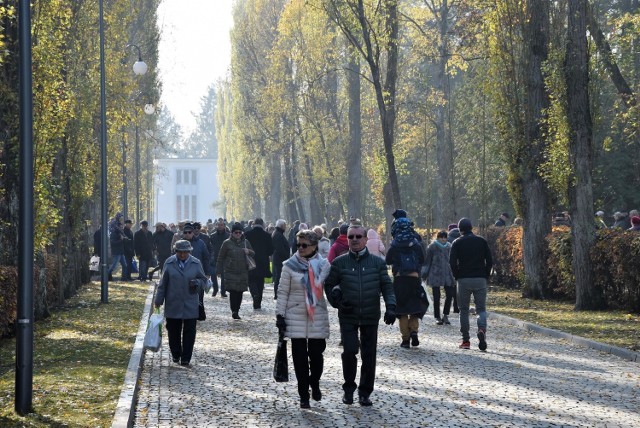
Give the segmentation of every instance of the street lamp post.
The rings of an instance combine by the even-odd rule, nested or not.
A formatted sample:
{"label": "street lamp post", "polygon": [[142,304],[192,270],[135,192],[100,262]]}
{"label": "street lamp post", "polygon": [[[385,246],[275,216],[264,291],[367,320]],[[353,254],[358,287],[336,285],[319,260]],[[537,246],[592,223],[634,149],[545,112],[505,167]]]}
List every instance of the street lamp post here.
{"label": "street lamp post", "polygon": [[126,143],[125,134],[123,128],[122,143],[122,166],[123,188],[123,215],[126,221],[128,217],[128,192],[127,173],[127,169],[126,164],[127,160],[126,155]]}
{"label": "street lamp post", "polygon": [[100,94],[101,116],[101,130],[100,134],[101,150],[101,252],[100,256],[101,268],[101,303],[108,303],[108,254],[107,213],[107,135],[106,112],[106,83],[105,60],[105,50],[104,46],[105,42],[104,29],[103,0],[99,0],[99,24],[100,46]]}

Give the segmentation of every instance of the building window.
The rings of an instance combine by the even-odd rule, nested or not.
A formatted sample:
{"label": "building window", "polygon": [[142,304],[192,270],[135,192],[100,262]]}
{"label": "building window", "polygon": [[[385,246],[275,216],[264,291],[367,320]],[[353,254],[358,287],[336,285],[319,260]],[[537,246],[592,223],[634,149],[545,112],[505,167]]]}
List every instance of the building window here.
{"label": "building window", "polygon": [[189,195],[184,195],[184,219],[190,219],[190,214],[189,207],[190,209],[189,200]]}
{"label": "building window", "polygon": [[178,169],[176,171],[176,184],[179,185],[181,184],[182,180],[182,170]]}
{"label": "building window", "polygon": [[177,221],[180,221],[182,218],[182,197],[181,195],[177,195],[176,200],[176,217]]}
{"label": "building window", "polygon": [[197,170],[193,169],[195,170],[191,170],[191,183],[195,185],[196,183],[197,185]]}
{"label": "building window", "polygon": [[197,219],[195,218],[197,215],[197,195],[193,195],[191,198],[191,202],[192,204],[191,208],[193,220],[197,221]]}

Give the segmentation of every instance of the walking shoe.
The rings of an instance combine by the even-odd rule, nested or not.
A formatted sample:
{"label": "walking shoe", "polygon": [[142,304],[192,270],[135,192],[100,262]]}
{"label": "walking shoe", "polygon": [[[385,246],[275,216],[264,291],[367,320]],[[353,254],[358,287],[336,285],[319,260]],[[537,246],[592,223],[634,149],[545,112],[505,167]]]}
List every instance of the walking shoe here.
{"label": "walking shoe", "polygon": [[408,340],[403,340],[400,346],[403,348],[408,349],[410,348],[410,341]]}
{"label": "walking shoe", "polygon": [[347,392],[345,391],[343,396],[342,401],[344,404],[351,405],[353,404],[353,392]]}
{"label": "walking shoe", "polygon": [[372,406],[372,403],[368,396],[364,395],[359,395],[359,404],[362,406]]}
{"label": "walking shoe", "polygon": [[486,336],[486,330],[484,329],[479,329],[477,335],[479,342],[478,346],[481,351],[486,351],[487,347]]}
{"label": "walking shoe", "polygon": [[215,297],[217,295],[218,291],[218,284],[214,282],[212,286],[213,290],[212,291],[212,297]]}
{"label": "walking shoe", "polygon": [[463,341],[459,346],[460,349],[470,349],[470,341]]}
{"label": "walking shoe", "polygon": [[300,399],[300,408],[307,409],[311,408],[310,407],[309,399]]}
{"label": "walking shoe", "polygon": [[182,366],[189,366],[190,364],[190,362],[185,361],[181,361],[180,364]]}
{"label": "walking shoe", "polygon": [[312,389],[311,397],[316,401],[321,401],[322,397],[322,394],[320,389],[319,386],[318,387],[314,387],[310,388]]}
{"label": "walking shoe", "polygon": [[418,333],[414,331],[415,332],[411,332],[410,336],[411,340],[411,345],[415,347],[419,346],[419,344]]}
{"label": "walking shoe", "polygon": [[449,320],[447,315],[444,315],[442,319],[442,322],[447,325],[450,325],[451,324]]}
{"label": "walking shoe", "polygon": [[240,320],[241,318],[238,313],[239,312],[233,312],[232,314],[232,318],[236,320]]}
{"label": "walking shoe", "polygon": [[223,298],[227,298],[227,293],[225,292],[221,292],[221,297]]}
{"label": "walking shoe", "polygon": [[436,320],[435,324],[438,325],[443,325],[444,322],[442,318],[436,317],[435,320]]}
{"label": "walking shoe", "polygon": [[180,358],[178,357],[172,357],[172,361],[175,363],[179,363],[180,362]]}

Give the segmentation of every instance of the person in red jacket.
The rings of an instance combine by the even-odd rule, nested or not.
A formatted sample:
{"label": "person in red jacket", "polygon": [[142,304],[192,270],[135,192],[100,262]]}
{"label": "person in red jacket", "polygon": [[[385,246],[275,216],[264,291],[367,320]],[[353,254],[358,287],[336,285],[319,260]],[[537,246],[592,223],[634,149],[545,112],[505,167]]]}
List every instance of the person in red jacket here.
{"label": "person in red jacket", "polygon": [[327,259],[331,264],[335,258],[347,252],[349,249],[347,237],[348,224],[342,223],[339,228],[340,234],[336,240],[331,247],[328,254]]}

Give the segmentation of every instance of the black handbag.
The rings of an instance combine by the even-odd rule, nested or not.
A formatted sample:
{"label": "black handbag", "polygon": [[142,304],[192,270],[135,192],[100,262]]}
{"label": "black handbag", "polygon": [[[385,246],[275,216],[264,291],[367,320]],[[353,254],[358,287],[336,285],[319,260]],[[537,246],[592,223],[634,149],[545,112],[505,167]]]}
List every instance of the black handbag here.
{"label": "black handbag", "polygon": [[288,382],[289,378],[288,371],[287,346],[287,342],[284,338],[284,334],[282,331],[279,336],[273,371],[273,375],[276,382]]}

